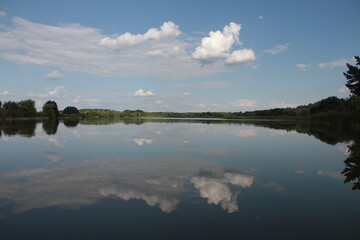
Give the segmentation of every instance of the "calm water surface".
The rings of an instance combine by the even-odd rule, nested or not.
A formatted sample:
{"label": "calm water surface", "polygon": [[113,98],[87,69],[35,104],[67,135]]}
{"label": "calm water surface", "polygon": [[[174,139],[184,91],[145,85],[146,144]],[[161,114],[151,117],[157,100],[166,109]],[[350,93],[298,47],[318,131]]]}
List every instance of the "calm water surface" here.
{"label": "calm water surface", "polygon": [[315,129],[303,124],[233,122],[227,121],[138,120],[134,122],[83,122],[79,124],[75,121],[57,122],[32,122],[2,123],[0,142],[0,239],[265,239],[343,239],[347,237],[358,237],[357,229],[360,222],[360,191],[352,190],[353,182],[344,184],[345,176],[341,173],[346,166],[344,161],[352,153],[347,146],[356,143],[358,136],[329,128]]}

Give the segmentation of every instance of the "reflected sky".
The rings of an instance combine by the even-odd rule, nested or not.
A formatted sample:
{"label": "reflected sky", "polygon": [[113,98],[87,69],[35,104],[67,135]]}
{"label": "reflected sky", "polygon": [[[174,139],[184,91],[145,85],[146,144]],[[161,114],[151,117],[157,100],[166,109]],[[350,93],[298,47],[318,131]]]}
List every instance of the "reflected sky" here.
{"label": "reflected sky", "polygon": [[[349,155],[349,142],[340,141],[334,145],[330,145],[309,134],[304,134],[290,129],[277,129],[241,123],[217,123],[207,124],[203,122],[149,122],[141,124],[131,124],[117,123],[109,125],[86,125],[82,124],[67,126],[60,122],[55,128],[48,124],[45,131],[41,122],[31,127],[33,133],[22,131],[21,135],[8,131],[0,136],[0,227],[9,220],[39,211],[53,212],[60,211],[82,212],[96,206],[104,210],[109,206],[107,201],[114,201],[129,210],[129,214],[139,214],[140,208],[136,202],[144,204],[141,208],[145,215],[148,209],[155,210],[156,218],[165,220],[165,216],[171,216],[175,222],[184,219],[196,219],[194,214],[215,224],[223,222],[232,226],[241,222],[245,227],[248,222],[257,223],[253,226],[261,230],[266,226],[284,224],[283,219],[310,227],[305,219],[312,219],[325,222],[323,227],[331,221],[342,224],[340,220],[347,219],[346,224],[359,220],[360,210],[357,206],[360,196],[351,191],[351,186],[344,184],[345,177],[341,173],[344,168],[344,161]],[[336,220],[327,215],[344,216]],[[137,221],[142,222],[154,215],[150,215]],[[123,210],[115,214],[123,215]]]}

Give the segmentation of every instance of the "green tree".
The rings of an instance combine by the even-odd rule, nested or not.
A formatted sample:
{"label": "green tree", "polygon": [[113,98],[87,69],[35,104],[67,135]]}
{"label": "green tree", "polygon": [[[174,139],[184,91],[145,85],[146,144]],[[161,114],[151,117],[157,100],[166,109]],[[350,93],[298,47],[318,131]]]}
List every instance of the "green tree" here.
{"label": "green tree", "polygon": [[19,108],[18,104],[16,102],[12,101],[8,101],[4,103],[3,108],[7,110],[18,110]]}
{"label": "green tree", "polygon": [[21,101],[18,103],[19,109],[22,113],[23,115],[27,117],[32,116],[36,116],[36,111],[37,113],[35,106],[35,102],[33,100],[27,99],[29,100],[25,100]]}
{"label": "green tree", "polygon": [[77,108],[72,106],[67,106],[69,107],[66,107],[63,111],[64,114],[70,114],[68,115],[75,114],[77,115],[80,114],[78,109]]}
{"label": "green tree", "polygon": [[48,118],[52,119],[57,118],[59,117],[59,113],[57,105],[55,101],[47,101],[44,105],[42,109],[44,115],[45,114]]}
{"label": "green tree", "polygon": [[345,85],[350,91],[351,92],[351,96],[360,96],[360,70],[358,66],[360,66],[360,60],[359,56],[355,56],[357,66],[354,66],[348,63],[347,62],[348,71],[343,73],[347,80],[347,82]]}

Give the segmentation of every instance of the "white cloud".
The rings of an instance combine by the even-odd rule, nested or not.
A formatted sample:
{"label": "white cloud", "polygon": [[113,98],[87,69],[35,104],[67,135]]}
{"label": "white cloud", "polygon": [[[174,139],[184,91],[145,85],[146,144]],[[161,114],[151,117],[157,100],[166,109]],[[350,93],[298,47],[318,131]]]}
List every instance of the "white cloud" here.
{"label": "white cloud", "polygon": [[142,138],[135,138],[134,141],[137,145],[141,146],[145,144],[144,143],[148,144],[152,144],[154,141],[154,139]]}
{"label": "white cloud", "polygon": [[244,99],[240,99],[238,100],[234,101],[236,102],[231,102],[230,105],[234,107],[257,107],[258,105],[256,101],[254,100]]}
{"label": "white cloud", "polygon": [[67,95],[67,94],[65,90],[64,86],[56,86],[54,90],[50,90],[48,93],[42,94],[36,94],[32,93],[28,94],[28,96],[33,97],[38,97],[42,98],[49,97],[47,98],[54,97],[66,97]]}
{"label": "white cloud", "polygon": [[180,54],[183,54],[184,52],[180,47],[176,46],[171,46],[168,48],[158,49],[146,52],[146,54],[145,55],[153,57],[159,57],[168,58],[176,56]]}
{"label": "white cloud", "polygon": [[273,108],[289,108],[287,107],[293,108],[299,105],[299,104],[292,103],[282,102],[274,101],[270,101],[268,106],[266,107]]}
{"label": "white cloud", "polygon": [[64,156],[60,154],[56,153],[47,153],[45,156],[45,157],[55,163],[59,162],[60,160],[64,158]]}
{"label": "white cloud", "polygon": [[231,22],[224,27],[222,32],[218,31],[209,31],[209,37],[202,38],[200,46],[196,48],[192,55],[193,58],[203,63],[211,63],[220,58],[226,58],[226,64],[231,65],[243,64],[244,63],[255,60],[255,53],[250,49],[237,50],[231,53],[230,54],[230,50],[235,43],[241,44],[239,37],[241,26],[242,25]]}
{"label": "white cloud", "polygon": [[196,51],[192,53],[192,58],[200,60],[210,60],[214,58],[225,57],[227,56],[228,52],[232,46],[235,42],[239,42],[239,36],[241,25],[231,22],[230,24],[225,26],[222,32],[218,31],[212,32],[214,31],[209,31],[209,37],[204,37],[201,41],[201,45],[194,50]]}
{"label": "white cloud", "polygon": [[259,16],[258,19],[263,20],[264,18],[264,16]]}
{"label": "white cloud", "polygon": [[353,64],[355,61],[355,59],[353,58],[342,58],[344,59],[335,60],[337,61],[327,62],[320,63],[317,65],[321,68],[328,68],[341,67],[345,67],[347,63]]}
{"label": "white cloud", "polygon": [[294,66],[301,70],[305,71],[306,70],[312,65],[310,64],[295,64]]}
{"label": "white cloud", "polygon": [[161,210],[162,211],[168,213],[176,209],[179,202],[176,198],[172,198],[156,195],[149,195],[139,191],[129,188],[123,187],[119,188],[109,187],[105,187],[101,189],[100,190],[100,194],[104,196],[110,196],[114,195],[118,197],[127,201],[131,199],[141,199],[145,201],[149,206],[158,206]]}
{"label": "white cloud", "polygon": [[140,90],[135,91],[134,96],[142,96],[140,97],[145,96],[152,96],[155,94],[151,91],[145,91],[142,89],[138,89]]}
{"label": "white cloud", "polygon": [[4,11],[0,11],[0,17],[5,17],[6,16],[6,12]]}
{"label": "white cloud", "polygon": [[231,184],[243,187],[243,188],[248,187],[250,187],[253,183],[254,177],[246,174],[240,173],[236,173],[228,172],[224,174],[224,176]]}
{"label": "white cloud", "polygon": [[5,91],[2,91],[0,95],[3,96],[10,96],[11,94],[11,92],[7,90],[3,90]]}
{"label": "white cloud", "polygon": [[237,201],[237,194],[231,193],[230,189],[226,184],[222,183],[222,179],[211,178],[205,177],[193,177],[190,181],[194,184],[195,188],[199,189],[201,197],[206,198],[208,203],[217,205],[221,204],[222,208],[230,213],[234,212],[238,210]]}
{"label": "white cloud", "polygon": [[[190,51],[195,48],[194,39],[190,36],[180,38],[174,37],[180,34],[176,24],[164,23],[161,29],[148,30],[145,34],[127,34],[128,38],[112,38],[101,33],[99,29],[83,26],[79,24],[64,24],[56,26],[35,23],[19,17],[13,17],[12,25],[7,27],[6,31],[0,32],[0,57],[6,60],[15,62],[19,64],[29,64],[50,66],[65,71],[74,71],[103,76],[110,76],[125,77],[129,76],[142,77],[150,77],[172,79],[177,79],[193,77],[201,77],[220,72],[227,71],[222,64],[214,64],[210,66],[203,66],[191,57]],[[101,45],[101,41],[107,38],[105,45],[114,45],[113,47]],[[140,40],[144,42],[140,44],[130,45]],[[129,45],[124,48],[120,48],[125,44]]]}
{"label": "white cloud", "polygon": [[254,51],[251,49],[244,49],[242,50],[238,50],[231,53],[227,58],[225,62],[229,65],[240,65],[246,63],[250,61],[254,61],[256,59]]}
{"label": "white cloud", "polygon": [[344,85],[343,87],[338,90],[339,93],[343,93],[351,91]]}
{"label": "white cloud", "polygon": [[106,37],[101,39],[100,42],[101,45],[109,47],[115,47],[119,48],[124,47],[135,45],[150,40],[159,40],[165,38],[178,37],[181,33],[180,29],[179,31],[179,26],[170,21],[168,22],[164,22],[161,27],[160,30],[153,28],[149,29],[145,34],[137,34],[135,35],[127,32],[127,33],[121,35],[116,38],[112,38]]}
{"label": "white cloud", "polygon": [[271,49],[266,50],[264,51],[273,55],[276,55],[284,51],[288,48],[288,44],[284,44],[282,45],[277,45]]}
{"label": "white cloud", "polygon": [[334,171],[330,171],[318,170],[317,173],[317,175],[324,176],[326,176],[332,178],[343,180],[344,178],[344,177],[340,172]]}
{"label": "white cloud", "polygon": [[58,70],[55,70],[45,76],[47,79],[60,79],[64,77]]}
{"label": "white cloud", "polygon": [[344,155],[349,156],[351,152],[349,148],[348,147],[348,146],[339,145],[338,147],[337,145],[337,149],[341,151]]}
{"label": "white cloud", "polygon": [[227,173],[225,172],[223,176],[219,177],[197,176],[191,178],[191,182],[193,183],[195,188],[198,189],[202,198],[206,198],[208,203],[218,205],[220,204],[223,209],[230,213],[234,212],[238,210],[237,199],[238,192],[231,192],[228,183],[242,187],[250,187],[253,183],[254,178],[248,175],[240,173]]}

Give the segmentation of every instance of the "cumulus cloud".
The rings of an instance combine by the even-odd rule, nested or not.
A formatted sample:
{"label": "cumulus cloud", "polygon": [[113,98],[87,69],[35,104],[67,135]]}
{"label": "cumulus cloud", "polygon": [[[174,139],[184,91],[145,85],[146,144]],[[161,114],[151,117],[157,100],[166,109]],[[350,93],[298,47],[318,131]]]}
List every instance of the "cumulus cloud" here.
{"label": "cumulus cloud", "polygon": [[250,61],[254,61],[256,59],[254,51],[251,49],[244,49],[242,50],[238,50],[233,52],[229,55],[225,61],[227,65],[240,65],[246,63]]}
{"label": "cumulus cloud", "polygon": [[355,58],[344,58],[342,59],[337,60],[330,62],[326,62],[320,63],[317,65],[321,68],[328,68],[341,67],[345,67],[347,63],[353,64],[354,62],[355,64]]}
{"label": "cumulus cloud", "polygon": [[64,77],[58,70],[55,70],[51,72],[45,76],[47,79],[60,79]]}
{"label": "cumulus cloud", "polygon": [[239,37],[241,26],[242,25],[231,22],[224,27],[222,32],[220,31],[209,31],[209,37],[204,37],[201,41],[200,46],[196,48],[192,55],[193,59],[199,60],[203,63],[211,63],[220,58],[226,58],[226,64],[241,64],[250,61],[255,60],[255,56],[254,51],[250,49],[238,50],[230,53],[232,46],[236,43],[241,44]]}
{"label": "cumulus cloud", "polygon": [[230,105],[234,107],[257,107],[258,105],[256,101],[254,100],[244,99],[240,99],[238,100],[234,101],[236,102],[231,102]]}
{"label": "cumulus cloud", "polygon": [[242,187],[250,187],[253,182],[253,177],[246,174],[240,173],[235,173],[225,172],[222,177],[196,176],[191,178],[191,182],[193,183],[195,188],[198,189],[202,198],[206,198],[209,204],[220,205],[225,210],[230,213],[234,212],[238,210],[237,199],[238,192],[231,192],[228,184],[236,185]]}
{"label": "cumulus cloud", "polygon": [[12,93],[8,90],[3,90],[5,91],[2,91],[0,95],[3,96],[10,96],[11,94]]}
{"label": "cumulus cloud", "polygon": [[266,50],[264,51],[273,55],[276,55],[284,51],[288,48],[288,44],[284,44],[282,45],[277,45],[274,47],[270,49]]}
{"label": "cumulus cloud", "polygon": [[145,91],[142,89],[138,89],[140,90],[135,91],[134,96],[142,96],[140,97],[145,96],[152,96],[155,94],[151,91]]}
{"label": "cumulus cloud", "polygon": [[105,187],[100,189],[100,194],[107,197],[108,196],[112,196],[114,195],[118,197],[127,201],[131,199],[141,199],[145,201],[149,206],[157,206],[164,212],[168,213],[176,209],[179,202],[176,198],[156,195],[149,195],[139,191],[129,188],[123,187],[119,188],[111,187]]}
{"label": "cumulus cloud", "polygon": [[[37,208],[43,208],[53,206],[60,206],[68,208],[76,208],[92,204],[106,197],[117,197],[125,200],[136,199],[145,201],[150,206],[158,207],[162,211],[167,213],[175,210],[179,203],[179,199],[183,199],[184,193],[194,190],[188,183],[191,178],[202,169],[210,170],[219,166],[201,159],[174,157],[168,158],[147,158],[102,158],[73,162],[65,162],[55,165],[43,167],[18,169],[1,173],[0,178],[1,187],[0,192],[1,199],[5,199],[14,206],[13,211],[18,213]],[[99,165],[104,166],[99,169]],[[63,184],[65,182],[70,184]]]}
{"label": "cumulus cloud", "polygon": [[203,66],[192,58],[189,52],[196,47],[192,37],[176,37],[181,33],[176,24],[169,22],[164,23],[160,29],[150,29],[143,34],[123,34],[117,37],[105,36],[99,29],[83,26],[79,24],[65,24],[54,26],[32,22],[19,17],[13,17],[11,26],[7,26],[6,30],[0,33],[0,57],[8,61],[24,64],[51,66],[66,71],[74,71],[103,76],[112,76],[125,77],[129,76],[142,77],[151,77],[171,79],[178,79],[192,77],[201,77],[220,72],[225,71],[224,66],[220,64],[214,64],[210,66]]}
{"label": "cumulus cloud", "polygon": [[161,27],[160,30],[155,28],[152,28],[148,30],[145,34],[137,34],[135,35],[128,32],[119,36],[115,38],[111,38],[107,37],[101,39],[100,42],[101,45],[109,47],[125,47],[134,45],[151,40],[159,40],[165,38],[176,37],[180,35],[181,31],[179,30],[179,26],[170,21],[168,22],[164,22]]}
{"label": "cumulus cloud", "polygon": [[28,94],[28,96],[33,97],[38,97],[42,98],[49,97],[47,98],[54,97],[66,97],[67,95],[66,91],[64,86],[56,86],[54,90],[50,90],[48,93],[44,93],[36,94],[32,93]]}
{"label": "cumulus cloud", "polygon": [[209,37],[204,37],[201,41],[201,45],[195,49],[192,55],[194,59],[205,60],[209,60],[213,58],[225,57],[232,46],[235,42],[239,42],[239,37],[241,26],[242,25],[231,22],[230,24],[225,26],[222,32],[218,31],[209,31]]}

